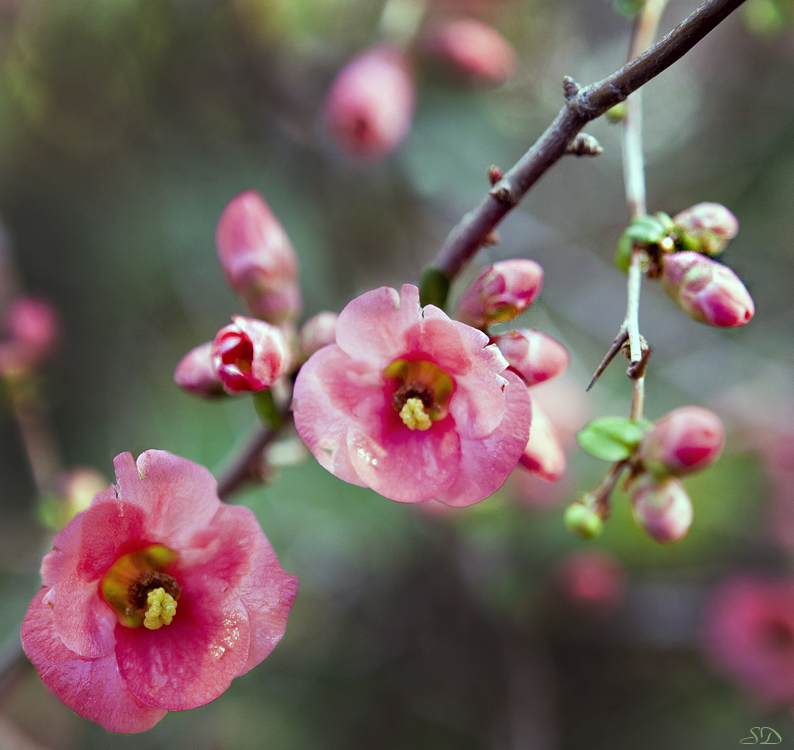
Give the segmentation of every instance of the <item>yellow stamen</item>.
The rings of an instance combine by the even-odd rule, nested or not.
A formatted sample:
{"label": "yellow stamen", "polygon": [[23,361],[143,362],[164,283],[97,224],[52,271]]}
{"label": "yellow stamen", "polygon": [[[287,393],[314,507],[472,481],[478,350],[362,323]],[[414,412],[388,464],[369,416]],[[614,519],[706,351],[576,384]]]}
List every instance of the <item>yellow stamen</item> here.
{"label": "yellow stamen", "polygon": [[143,624],[147,629],[154,630],[158,629],[163,625],[170,625],[176,612],[177,604],[176,600],[169,594],[165,592],[164,588],[160,587],[152,590],[148,592],[147,601],[147,609],[145,613]]}
{"label": "yellow stamen", "polygon": [[431,417],[426,413],[424,405],[421,399],[413,397],[407,399],[399,414],[404,424],[412,430],[418,429],[422,431],[428,430],[432,425]]}

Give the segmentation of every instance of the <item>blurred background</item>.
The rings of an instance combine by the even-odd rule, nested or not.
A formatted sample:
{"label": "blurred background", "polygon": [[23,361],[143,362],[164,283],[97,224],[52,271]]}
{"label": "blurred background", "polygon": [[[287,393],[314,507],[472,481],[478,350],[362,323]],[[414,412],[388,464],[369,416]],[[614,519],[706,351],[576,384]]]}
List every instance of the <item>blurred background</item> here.
{"label": "blurred background", "polygon": [[[649,366],[646,415],[653,420],[682,403],[704,403],[724,417],[728,446],[718,465],[685,482],[695,504],[695,522],[686,540],[661,548],[634,525],[626,498],[619,494],[603,535],[591,543],[574,539],[561,522],[565,504],[601,479],[607,466],[577,450],[572,434],[594,416],[629,414],[630,386],[618,361],[587,396],[583,389],[624,319],[626,278],[610,264],[615,245],[629,218],[623,193],[619,127],[600,119],[587,128],[606,149],[600,158],[561,160],[501,226],[501,243],[480,253],[466,277],[496,258],[531,257],[546,269],[542,298],[518,322],[560,338],[573,356],[567,376],[536,391],[569,448],[569,472],[554,486],[516,473],[495,496],[467,510],[404,506],[335,479],[311,459],[291,466],[295,443],[274,447],[272,480],[234,497],[254,510],[286,570],[301,580],[285,638],[269,658],[208,707],[172,715],[140,737],[115,736],[73,714],[45,689],[31,667],[15,675],[0,703],[0,748],[203,750],[383,748],[589,750],[722,748],[740,744],[754,726],[774,727],[786,745],[794,742],[793,701],[763,702],[704,656],[702,631],[712,587],[744,571],[788,581],[794,553],[794,424],[794,209],[794,47],[791,0],[750,0],[691,53],[644,89],[648,208],[673,213],[706,199],[728,205],[741,229],[725,257],[754,295],[757,317],[743,330],[712,330],[685,317],[658,288],[644,284],[640,328],[655,350]],[[350,158],[322,128],[323,96],[340,67],[375,41],[383,3],[373,0],[0,0],[0,217],[4,230],[0,300],[4,306],[23,288],[52,302],[60,317],[59,346],[37,379],[66,466],[94,466],[111,482],[113,456],[157,447],[220,471],[257,422],[248,398],[201,403],[175,388],[173,368],[187,350],[209,339],[242,307],[223,281],[214,246],[214,226],[227,201],[244,189],[259,189],[282,222],[300,258],[305,315],[340,309],[355,295],[377,286],[415,282],[453,225],[486,194],[488,165],[511,166],[560,110],[562,75],[590,84],[624,63],[631,23],[604,0],[433,0],[427,19],[473,15],[501,30],[517,51],[517,69],[502,87],[477,87],[418,57],[414,67],[418,99],[410,133],[395,153],[379,161]],[[7,398],[0,427],[0,637],[8,650],[39,581],[38,567],[50,540],[37,519],[36,491]],[[672,0],[661,22],[665,32],[694,10],[695,2]],[[781,659],[790,658],[794,636],[781,646]]]}

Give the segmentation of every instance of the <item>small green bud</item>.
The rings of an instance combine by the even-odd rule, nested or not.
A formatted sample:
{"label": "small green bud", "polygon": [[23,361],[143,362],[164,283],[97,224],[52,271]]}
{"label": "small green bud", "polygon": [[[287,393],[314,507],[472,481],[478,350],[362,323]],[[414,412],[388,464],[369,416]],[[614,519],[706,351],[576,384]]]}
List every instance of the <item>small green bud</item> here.
{"label": "small green bud", "polygon": [[584,497],[571,504],[566,510],[564,517],[565,524],[569,531],[575,535],[583,539],[591,539],[597,536],[601,533],[603,526],[603,521],[593,508],[590,506],[594,499],[591,493],[587,493]]}
{"label": "small green bud", "polygon": [[608,121],[613,124],[621,123],[625,119],[627,107],[625,100],[608,109],[605,113]]}

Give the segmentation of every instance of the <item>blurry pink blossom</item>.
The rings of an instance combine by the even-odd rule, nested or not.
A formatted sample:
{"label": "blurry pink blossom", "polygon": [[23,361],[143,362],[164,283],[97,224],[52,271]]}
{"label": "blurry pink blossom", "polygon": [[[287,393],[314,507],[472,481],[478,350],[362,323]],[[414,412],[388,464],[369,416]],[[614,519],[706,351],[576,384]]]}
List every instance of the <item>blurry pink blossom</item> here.
{"label": "blurry pink blossom", "polygon": [[22,625],[22,646],[44,682],[70,709],[114,732],[141,732],[155,725],[167,712],[195,708],[214,700],[229,687],[230,681],[260,663],[282,637],[298,581],[284,572],[250,509],[224,505],[218,500],[215,480],[204,467],[160,450],[143,452],[136,462],[130,453],[119,454],[114,462],[118,484],[95,496],[93,503],[53,539],[54,548],[42,563],[43,587],[33,600]]}
{"label": "blurry pink blossom", "polygon": [[240,316],[232,316],[233,322],[218,331],[212,343],[211,355],[213,368],[224,389],[230,394],[262,390],[271,386],[288,371],[292,363],[292,357],[288,341],[281,329],[262,321]]}
{"label": "blurry pink blossom", "polygon": [[326,128],[334,140],[351,155],[375,159],[390,155],[402,142],[410,130],[415,98],[414,82],[403,53],[391,46],[380,45],[367,50],[346,64],[334,80],[326,97],[323,115]]}
{"label": "blurry pink blossom", "polygon": [[0,342],[0,371],[5,373],[34,367],[51,353],[57,342],[60,331],[60,325],[57,313],[50,303],[40,298],[24,296],[11,301],[2,318],[2,332],[4,340]]}
{"label": "blurry pink blossom", "polygon": [[299,371],[295,385],[293,406],[298,433],[323,467],[352,484],[368,486],[388,498],[402,502],[419,502],[434,498],[448,505],[463,506],[480,501],[498,489],[516,465],[528,439],[532,408],[524,382],[507,368],[507,362],[485,334],[451,319],[434,305],[420,306],[418,288],[404,284],[400,294],[386,286],[366,293],[351,301],[339,315],[335,343],[318,350]]}
{"label": "blurry pink blossom", "polygon": [[703,650],[716,670],[735,680],[761,701],[767,704],[794,703],[794,580],[774,580],[752,575],[741,575],[722,581],[712,592],[706,607],[702,643]]}
{"label": "blurry pink blossom", "polygon": [[287,234],[261,195],[250,189],[232,199],[223,211],[216,228],[216,242],[219,258],[226,281],[233,290],[243,298],[254,316],[272,323],[279,324],[296,320],[301,311],[301,296],[297,281],[298,260]]}
{"label": "blurry pink blossom", "polygon": [[212,342],[207,342],[189,351],[180,361],[177,365],[174,374],[174,379],[177,385],[190,394],[205,398],[210,398],[221,395],[225,392],[212,364]]}
{"label": "blurry pink blossom", "polygon": [[524,379],[529,387],[557,377],[567,369],[570,359],[567,349],[554,338],[536,329],[516,329],[495,337],[495,342],[511,367]]}
{"label": "blurry pink blossom", "polygon": [[625,596],[626,588],[626,573],[620,562],[612,555],[604,551],[595,550],[581,550],[570,553],[560,560],[556,568],[556,581],[562,594],[573,603],[586,608],[602,611],[614,608]]}
{"label": "blurry pink blossom", "polygon": [[697,252],[678,252],[666,256],[660,281],[663,288],[690,317],[700,322],[719,327],[734,327],[746,325],[753,317],[755,310],[752,298],[742,282],[731,269]]}
{"label": "blurry pink blossom", "polygon": [[323,311],[306,321],[300,329],[298,347],[301,358],[306,359],[322,347],[335,342],[335,333],[338,314],[328,311]]}
{"label": "blurry pink blossom", "polygon": [[566,456],[559,437],[552,422],[543,410],[533,400],[532,423],[529,439],[519,460],[521,466],[542,480],[548,482],[556,482],[562,477],[566,470],[567,464]]}
{"label": "blurry pink blossom", "polygon": [[458,304],[457,317],[463,322],[479,329],[497,323],[511,320],[519,315],[534,302],[541,290],[543,281],[543,270],[539,264],[534,261],[526,259],[514,259],[498,262],[484,269],[480,273],[463,294]]}

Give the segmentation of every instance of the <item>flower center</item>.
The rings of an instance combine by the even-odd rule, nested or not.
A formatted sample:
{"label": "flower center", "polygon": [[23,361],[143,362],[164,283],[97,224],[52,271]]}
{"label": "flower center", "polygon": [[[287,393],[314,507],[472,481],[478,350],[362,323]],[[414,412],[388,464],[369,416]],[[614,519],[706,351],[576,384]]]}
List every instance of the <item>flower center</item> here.
{"label": "flower center", "polygon": [[177,553],[161,545],[153,545],[138,552],[125,555],[118,559],[105,575],[101,584],[101,590],[105,599],[115,612],[120,623],[125,626],[136,628],[142,625],[148,629],[154,630],[171,623],[175,614],[181,590],[175,578],[164,572],[165,568],[176,560]]}
{"label": "flower center", "polygon": [[391,380],[392,396],[392,405],[408,429],[424,431],[430,429],[432,423],[447,417],[448,405],[455,387],[452,378],[431,362],[399,359],[391,363],[384,371],[384,375]]}

